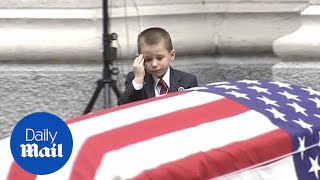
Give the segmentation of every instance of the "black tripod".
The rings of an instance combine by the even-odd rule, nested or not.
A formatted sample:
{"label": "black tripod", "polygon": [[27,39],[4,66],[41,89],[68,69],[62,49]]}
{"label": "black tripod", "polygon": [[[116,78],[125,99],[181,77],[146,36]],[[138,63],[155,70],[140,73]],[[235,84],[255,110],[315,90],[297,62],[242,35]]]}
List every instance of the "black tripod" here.
{"label": "black tripod", "polygon": [[103,87],[104,89],[104,108],[107,108],[111,106],[111,93],[110,88],[112,88],[118,99],[120,95],[120,92],[117,87],[116,85],[116,81],[112,79],[112,75],[115,75],[119,73],[119,72],[118,68],[114,67],[113,66],[113,60],[115,60],[117,55],[117,50],[115,47],[111,47],[112,41],[117,39],[118,38],[116,33],[109,34],[108,28],[110,27],[109,25],[108,4],[108,0],[103,0],[103,55],[103,70],[102,79],[97,81],[97,86],[93,95],[83,114],[86,114],[92,111],[92,109]]}

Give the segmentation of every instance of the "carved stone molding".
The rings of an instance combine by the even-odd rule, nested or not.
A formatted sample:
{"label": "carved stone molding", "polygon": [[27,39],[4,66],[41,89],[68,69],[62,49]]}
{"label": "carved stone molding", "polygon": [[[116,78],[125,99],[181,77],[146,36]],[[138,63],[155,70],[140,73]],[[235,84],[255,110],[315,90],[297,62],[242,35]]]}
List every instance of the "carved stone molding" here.
{"label": "carved stone molding", "polygon": [[304,10],[301,14],[302,20],[302,26],[296,31],[290,34],[280,38],[276,40],[273,44],[273,48],[275,53],[284,61],[309,61],[320,60],[320,50],[319,52],[320,46],[320,1],[312,1],[311,5]]}

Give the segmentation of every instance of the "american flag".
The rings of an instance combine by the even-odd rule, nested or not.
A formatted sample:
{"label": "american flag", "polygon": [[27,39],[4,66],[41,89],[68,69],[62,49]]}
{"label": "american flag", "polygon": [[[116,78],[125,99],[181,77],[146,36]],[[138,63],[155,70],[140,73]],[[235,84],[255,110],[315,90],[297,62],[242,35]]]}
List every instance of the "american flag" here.
{"label": "american flag", "polygon": [[89,179],[212,179],[301,179],[306,180],[319,179],[320,173],[319,157],[320,153],[320,92],[307,88],[276,81],[269,81],[244,80],[240,81],[212,83],[206,86],[193,88],[188,90],[128,104],[68,120],[67,122],[72,133],[74,142],[72,155],[64,167],[52,174],[38,176],[25,172],[14,161],[10,151],[10,137],[0,141],[0,179],[70,179],[74,180]]}

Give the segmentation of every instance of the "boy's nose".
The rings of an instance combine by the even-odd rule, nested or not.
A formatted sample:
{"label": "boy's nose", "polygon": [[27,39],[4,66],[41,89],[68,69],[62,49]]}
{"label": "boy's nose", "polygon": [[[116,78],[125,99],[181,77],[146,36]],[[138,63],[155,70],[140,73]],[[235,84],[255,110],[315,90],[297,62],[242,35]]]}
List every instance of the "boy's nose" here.
{"label": "boy's nose", "polygon": [[158,64],[156,60],[152,60],[152,65],[153,67],[157,67],[158,65]]}

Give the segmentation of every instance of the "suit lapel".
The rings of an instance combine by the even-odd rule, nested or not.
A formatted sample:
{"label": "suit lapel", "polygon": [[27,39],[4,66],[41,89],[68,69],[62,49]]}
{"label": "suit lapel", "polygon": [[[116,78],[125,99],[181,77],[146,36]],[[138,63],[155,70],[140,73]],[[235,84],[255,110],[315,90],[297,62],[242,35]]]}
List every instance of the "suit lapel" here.
{"label": "suit lapel", "polygon": [[145,78],[145,82],[144,86],[146,94],[148,98],[155,97],[154,86],[154,81],[151,75],[150,74],[146,74]]}
{"label": "suit lapel", "polygon": [[181,82],[180,84],[182,78],[181,77],[179,73],[177,73],[177,71],[170,67],[171,68],[170,71],[170,92],[177,92],[179,87],[181,86]]}

